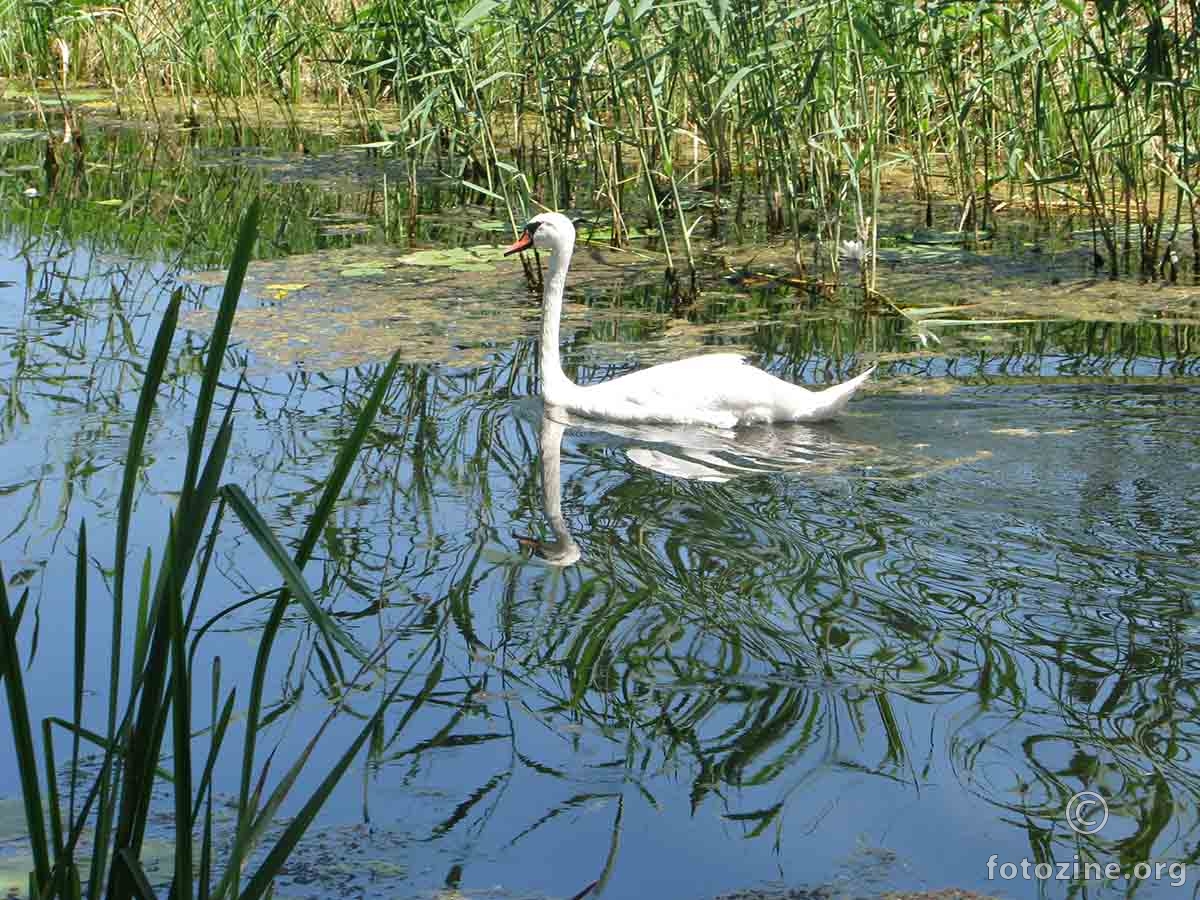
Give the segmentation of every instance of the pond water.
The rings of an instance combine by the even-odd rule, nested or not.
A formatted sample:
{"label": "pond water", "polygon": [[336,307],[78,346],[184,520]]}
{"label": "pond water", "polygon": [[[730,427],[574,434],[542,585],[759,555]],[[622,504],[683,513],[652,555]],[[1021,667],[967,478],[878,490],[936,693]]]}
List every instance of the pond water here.
{"label": "pond water", "polygon": [[[807,383],[837,380],[883,358],[876,386],[834,425],[721,432],[622,429],[545,420],[537,396],[534,306],[515,262],[433,294],[417,268],[404,291],[365,259],[404,254],[378,193],[387,164],[310,139],[307,154],[292,154],[283,135],[235,155],[217,132],[161,145],[134,130],[93,133],[88,165],[47,195],[34,145],[0,146],[0,562],[11,589],[31,591],[24,638],[38,716],[69,712],[74,532],[86,518],[91,548],[92,644],[105,646],[116,498],[143,365],[168,296],[182,288],[187,310],[158,405],[137,502],[133,560],[158,550],[181,472],[216,280],[194,275],[227,259],[240,205],[254,192],[266,200],[259,257],[304,257],[303,278],[279,263],[252,271],[225,383],[246,372],[226,480],[241,485],[285,541],[297,541],[335,454],[393,347],[408,352],[308,577],[322,601],[368,647],[398,635],[388,663],[398,673],[431,641],[411,679],[432,684],[431,700],[346,779],[279,884],[281,896],[434,896],[572,897],[598,878],[605,896],[702,898],[757,888],[767,897],[803,888],[860,897],[894,889],[962,888],[1007,896],[1064,896],[1081,883],[989,880],[988,861],[1192,862],[1200,850],[1200,569],[1200,360],[1197,323],[1064,321],[948,326],[923,350],[903,319],[839,303],[823,310],[784,291],[713,289],[703,312],[676,319],[655,285],[631,287],[628,271],[583,276],[565,331],[570,372],[588,382],[699,346],[744,346],[776,373]],[[263,741],[294,755],[330,710],[311,630],[297,613],[272,683],[279,710]],[[200,618],[276,585],[279,576],[231,516],[219,536]],[[248,676],[266,602],[223,617],[201,644],[198,672],[219,656],[227,685]],[[462,227],[487,212],[458,210],[431,185],[419,243],[473,246],[504,239]],[[335,724],[305,777],[310,787],[344,747],[387,684],[373,683]],[[1110,821],[1094,836],[1073,832],[1063,815],[1069,797],[1090,789],[1108,799]],[[0,726],[0,799],[19,793],[6,720]],[[1166,877],[1137,887],[1151,897],[1177,890]],[[0,843],[0,863],[20,857],[19,842]],[[217,773],[224,797],[237,789],[233,770]],[[1088,891],[1126,893],[1121,879]]]}

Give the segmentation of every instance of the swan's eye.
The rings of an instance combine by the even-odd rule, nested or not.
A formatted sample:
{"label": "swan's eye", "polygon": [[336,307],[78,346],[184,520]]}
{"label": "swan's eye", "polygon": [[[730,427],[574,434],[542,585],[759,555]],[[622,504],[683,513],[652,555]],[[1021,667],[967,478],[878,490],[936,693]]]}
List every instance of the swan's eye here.
{"label": "swan's eye", "polygon": [[543,223],[539,221],[529,221],[524,229],[531,239],[532,239],[537,230]]}

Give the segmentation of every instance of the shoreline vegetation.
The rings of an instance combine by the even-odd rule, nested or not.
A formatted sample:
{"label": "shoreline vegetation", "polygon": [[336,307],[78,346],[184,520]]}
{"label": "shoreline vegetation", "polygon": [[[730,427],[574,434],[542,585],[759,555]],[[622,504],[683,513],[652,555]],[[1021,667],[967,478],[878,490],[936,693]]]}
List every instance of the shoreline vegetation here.
{"label": "shoreline vegetation", "polygon": [[775,236],[790,238],[795,271],[813,282],[836,280],[847,256],[856,260],[864,291],[875,291],[881,193],[890,175],[900,173],[932,226],[935,199],[955,203],[958,232],[985,236],[1008,207],[1045,222],[1063,209],[1087,218],[1095,235],[1097,271],[1174,281],[1186,256],[1198,257],[1196,128],[1197,6],[1196,2],[888,3],[829,0],[798,5],[780,2],[582,0],[553,6],[536,0],[344,4],[231,0],[141,0],[118,9],[47,3],[0,12],[0,75],[36,109],[62,108],[69,138],[83,116],[70,101],[77,83],[97,85],[122,114],[175,119],[184,125],[271,116],[295,123],[297,109],[310,101],[340,110],[362,135],[361,147],[403,160],[415,210],[418,170],[434,168],[506,217],[514,229],[541,207],[592,207],[612,217],[612,244],[623,247],[636,229],[659,236],[668,274],[684,292],[693,289],[699,254],[693,238],[753,215]]}

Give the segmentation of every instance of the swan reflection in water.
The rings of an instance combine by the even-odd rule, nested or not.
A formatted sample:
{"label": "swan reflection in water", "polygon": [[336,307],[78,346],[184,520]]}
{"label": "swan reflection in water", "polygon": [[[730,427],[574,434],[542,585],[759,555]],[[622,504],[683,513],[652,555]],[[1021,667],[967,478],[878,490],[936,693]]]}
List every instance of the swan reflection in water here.
{"label": "swan reflection in water", "polygon": [[570,427],[615,437],[625,444],[625,456],[636,465],[673,478],[721,484],[740,476],[779,473],[829,474],[859,465],[867,465],[878,457],[878,448],[842,437],[833,428],[798,424],[767,426],[730,431],[689,427],[627,425],[573,417],[564,410],[547,408],[541,418],[539,441],[543,510],[554,538],[550,542],[519,536],[517,542],[548,564],[567,568],[580,560],[582,553],[571,533],[562,511],[561,449],[563,433]]}

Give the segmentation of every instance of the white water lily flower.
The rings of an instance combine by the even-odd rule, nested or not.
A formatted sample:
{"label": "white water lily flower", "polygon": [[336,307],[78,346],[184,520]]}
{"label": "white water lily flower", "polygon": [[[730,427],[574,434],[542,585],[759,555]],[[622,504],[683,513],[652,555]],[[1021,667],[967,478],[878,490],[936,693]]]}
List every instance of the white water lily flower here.
{"label": "white water lily flower", "polygon": [[23,192],[24,197],[32,199],[38,197],[40,194],[39,190],[35,187],[28,187]]}
{"label": "white water lily flower", "polygon": [[845,260],[857,262],[862,262],[866,257],[866,248],[864,242],[860,240],[847,240],[840,243],[840,256]]}
{"label": "white water lily flower", "polygon": [[920,344],[923,350],[928,347],[931,341],[936,345],[941,345],[941,340],[936,334],[929,330],[918,324],[914,329],[914,337]]}

